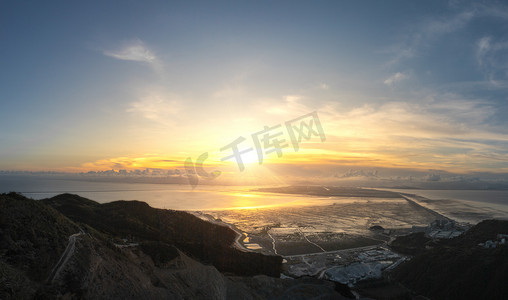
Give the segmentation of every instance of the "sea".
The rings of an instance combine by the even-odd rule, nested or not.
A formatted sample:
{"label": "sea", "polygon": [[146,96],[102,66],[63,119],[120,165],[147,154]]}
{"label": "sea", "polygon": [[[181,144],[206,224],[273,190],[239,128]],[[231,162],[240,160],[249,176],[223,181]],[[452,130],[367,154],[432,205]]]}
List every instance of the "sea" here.
{"label": "sea", "polygon": [[[258,187],[250,186],[227,186],[199,185],[193,189],[190,185],[180,184],[123,183],[119,182],[103,182],[80,180],[71,180],[47,178],[39,178],[35,176],[10,176],[2,175],[0,179],[0,193],[17,192],[29,198],[37,200],[48,198],[64,193],[72,193],[101,203],[105,203],[120,200],[136,200],[147,202],[151,207],[159,208],[190,211],[258,208],[291,205],[304,205],[309,203],[308,196],[290,195],[267,193],[255,193],[250,191]],[[318,203],[328,200],[316,198],[310,200]]]}
{"label": "sea", "polygon": [[[248,186],[224,186],[200,185],[193,189],[188,185],[174,184],[129,183],[113,182],[101,182],[32,176],[20,176],[0,175],[0,193],[13,192],[18,192],[30,198],[38,200],[51,197],[63,193],[72,193],[102,203],[120,200],[138,200],[146,202],[153,207],[160,208],[191,211],[224,210],[233,209],[258,209],[278,207],[291,207],[325,205],[333,204],[339,201],[351,201],[351,198],[339,197],[322,197],[303,195],[264,193],[252,191],[258,187]],[[486,218],[495,218],[508,219],[508,190],[451,190],[387,189],[400,193],[417,195],[429,199],[420,204],[452,218],[472,223],[476,223]]]}

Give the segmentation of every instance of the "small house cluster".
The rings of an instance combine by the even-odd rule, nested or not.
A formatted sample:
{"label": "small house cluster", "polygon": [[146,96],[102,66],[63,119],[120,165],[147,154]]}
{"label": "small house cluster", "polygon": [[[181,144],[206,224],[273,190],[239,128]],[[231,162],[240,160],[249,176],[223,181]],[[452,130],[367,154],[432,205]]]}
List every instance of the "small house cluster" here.
{"label": "small house cluster", "polygon": [[469,228],[469,225],[465,224],[461,224],[449,219],[439,219],[435,220],[427,226],[412,226],[412,233],[419,232],[424,232],[426,236],[430,237],[434,239],[450,239],[459,236]]}
{"label": "small house cluster", "polygon": [[489,249],[490,248],[495,248],[499,245],[505,245],[507,241],[508,235],[508,234],[498,234],[497,237],[496,241],[488,240],[484,243],[480,243],[479,246]]}

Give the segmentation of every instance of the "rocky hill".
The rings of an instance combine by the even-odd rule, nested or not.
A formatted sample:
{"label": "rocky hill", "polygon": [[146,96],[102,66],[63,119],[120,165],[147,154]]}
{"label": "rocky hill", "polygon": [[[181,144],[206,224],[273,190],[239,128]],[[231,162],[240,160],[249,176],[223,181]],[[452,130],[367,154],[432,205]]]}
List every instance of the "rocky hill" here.
{"label": "rocky hill", "polygon": [[494,220],[486,220],[474,226],[463,235],[450,240],[443,240],[431,243],[424,237],[417,234],[394,241],[396,248],[404,249],[417,255],[394,270],[392,275],[394,279],[402,283],[417,293],[433,299],[508,299],[508,285],[506,281],[506,274],[508,274],[508,245],[500,245],[495,248],[487,249],[478,245],[488,240],[495,240],[498,234],[508,234],[508,221]]}
{"label": "rocky hill", "polygon": [[246,252],[230,247],[237,235],[234,231],[227,227],[209,223],[183,211],[178,211],[152,208],[148,204],[138,201],[118,201],[102,204],[70,194],[64,194],[42,201],[74,221],[87,225],[111,236],[124,237],[132,241],[161,241],[175,246],[181,250],[202,262],[212,264],[221,272],[228,272],[238,275],[251,275],[264,274],[270,276],[279,276],[282,265],[282,258],[278,256],[269,256],[256,253]]}
{"label": "rocky hill", "polygon": [[35,201],[14,193],[0,195],[0,299],[187,299],[307,299],[317,297],[321,299],[343,299],[333,283],[309,278],[294,280],[271,277],[266,275],[278,276],[282,258],[240,251],[230,246],[235,234],[228,228],[206,222],[184,212],[155,209],[142,202],[134,201],[124,201],[102,204],[73,195],[66,194],[42,201]]}

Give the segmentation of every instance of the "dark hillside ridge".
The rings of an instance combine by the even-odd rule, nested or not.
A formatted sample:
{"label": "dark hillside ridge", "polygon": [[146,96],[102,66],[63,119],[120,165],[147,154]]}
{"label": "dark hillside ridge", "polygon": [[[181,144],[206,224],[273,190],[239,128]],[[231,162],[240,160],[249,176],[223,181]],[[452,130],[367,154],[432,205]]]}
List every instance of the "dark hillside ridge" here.
{"label": "dark hillside ridge", "polygon": [[219,271],[232,273],[238,275],[253,275],[262,274],[270,276],[279,277],[282,267],[282,258],[278,256],[271,256],[250,252],[243,252],[231,246],[237,234],[228,227],[210,223],[200,219],[193,215],[186,212],[153,208],[144,202],[136,201],[118,201],[102,204],[72,194],[65,194],[41,201],[51,206],[75,222],[86,224],[101,232],[118,237],[124,237],[134,241],[157,241],[172,245],[189,255],[204,263],[214,265]]}
{"label": "dark hillside ridge", "polygon": [[14,267],[25,270],[30,270],[28,274],[31,280],[39,281],[44,280],[50,271],[54,263],[65,249],[67,245],[69,236],[79,231],[79,227],[73,222],[51,207],[39,201],[27,200],[24,196],[14,193],[0,195],[0,255],[7,258],[5,262]]}
{"label": "dark hillside ridge", "polygon": [[425,237],[414,234],[409,237],[399,238],[391,244],[397,246],[418,254],[392,271],[392,277],[417,293],[433,299],[508,299],[508,286],[507,282],[508,266],[508,244],[499,245],[495,248],[485,248],[477,244],[490,240],[495,240],[498,234],[508,234],[508,221],[496,220],[487,220],[481,222],[462,235],[450,240],[442,240],[430,243]]}
{"label": "dark hillside ridge", "polygon": [[[295,298],[303,290],[314,297],[325,295],[331,299],[341,299],[330,282],[318,281],[312,283],[312,290],[307,282],[259,275],[252,277],[229,277],[217,270],[216,265],[233,274],[266,273],[278,276],[282,258],[240,251],[230,247],[235,234],[230,229],[203,221],[187,213],[154,209],[140,201],[122,201],[106,204],[101,204],[73,195],[62,195],[43,201],[36,201],[15,193],[0,194],[0,299],[187,299],[264,299],[263,294],[277,294],[284,298]],[[124,237],[131,239],[127,244],[114,244]],[[192,258],[193,257],[209,263],[204,264]],[[59,211],[66,211],[69,217]],[[181,248],[192,256],[186,255]]]}

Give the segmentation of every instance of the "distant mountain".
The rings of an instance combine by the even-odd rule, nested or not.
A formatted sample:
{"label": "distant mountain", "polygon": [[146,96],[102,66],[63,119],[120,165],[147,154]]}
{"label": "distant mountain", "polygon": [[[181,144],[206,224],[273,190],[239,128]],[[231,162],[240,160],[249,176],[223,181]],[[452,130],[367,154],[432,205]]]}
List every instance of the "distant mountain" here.
{"label": "distant mountain", "polygon": [[[105,204],[101,204],[75,195],[65,194],[41,201],[35,201],[14,193],[0,195],[0,299],[53,299],[57,298],[76,299],[306,299],[316,297],[323,299],[343,299],[333,283],[312,278],[293,280],[260,275],[248,277],[237,275],[256,274],[279,275],[282,257],[240,251],[231,247],[235,234],[231,229],[204,221],[186,212],[155,209],[140,201],[121,201]],[[226,274],[238,274],[233,277]]]}
{"label": "distant mountain", "polygon": [[392,243],[397,248],[418,254],[394,270],[392,275],[394,279],[402,283],[417,293],[433,299],[508,299],[508,287],[506,274],[508,274],[508,244],[500,245],[493,249],[487,249],[478,245],[488,240],[495,240],[498,234],[508,234],[508,221],[494,220],[486,220],[474,226],[464,234],[451,240],[442,240],[436,243],[430,241],[421,234],[414,234],[408,237],[399,238]]}

